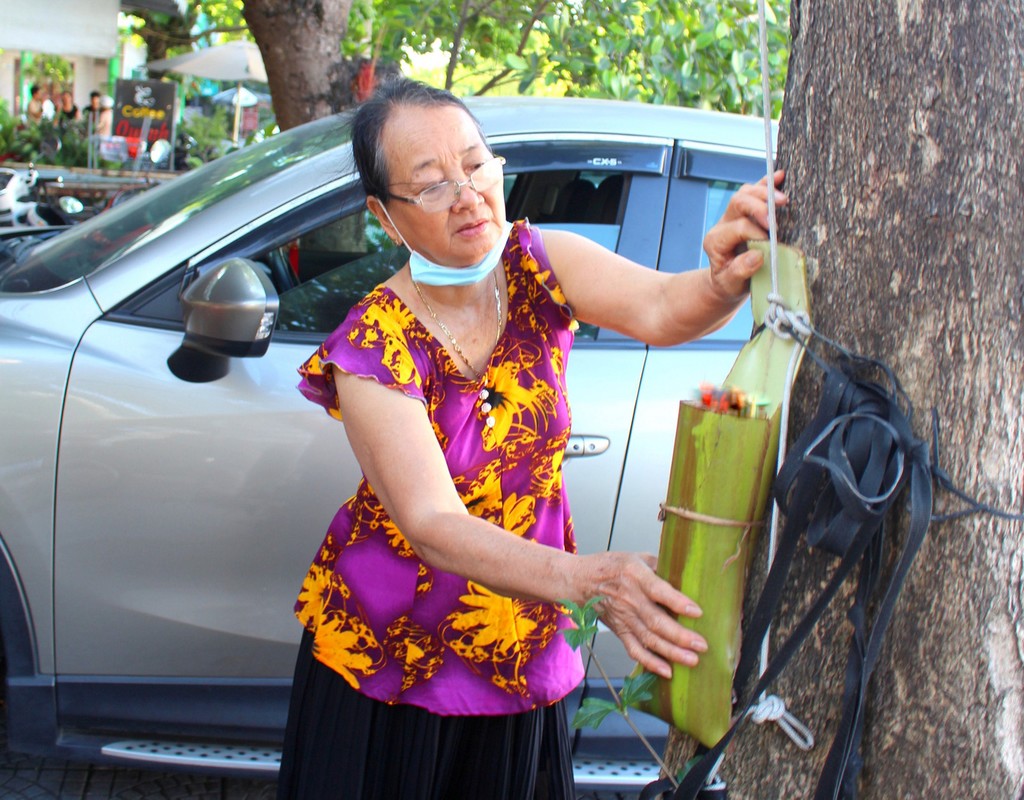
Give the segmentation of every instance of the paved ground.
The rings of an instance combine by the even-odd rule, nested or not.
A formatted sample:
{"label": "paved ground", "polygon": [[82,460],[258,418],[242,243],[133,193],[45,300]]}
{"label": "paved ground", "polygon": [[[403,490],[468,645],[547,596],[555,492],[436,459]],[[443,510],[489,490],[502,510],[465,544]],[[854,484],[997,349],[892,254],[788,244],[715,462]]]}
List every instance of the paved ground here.
{"label": "paved ground", "polygon": [[181,775],[41,759],[6,753],[6,747],[0,757],[0,798],[7,800],[170,800],[193,798],[199,800],[272,800],[275,796],[275,782],[262,780],[221,779],[204,776]]}

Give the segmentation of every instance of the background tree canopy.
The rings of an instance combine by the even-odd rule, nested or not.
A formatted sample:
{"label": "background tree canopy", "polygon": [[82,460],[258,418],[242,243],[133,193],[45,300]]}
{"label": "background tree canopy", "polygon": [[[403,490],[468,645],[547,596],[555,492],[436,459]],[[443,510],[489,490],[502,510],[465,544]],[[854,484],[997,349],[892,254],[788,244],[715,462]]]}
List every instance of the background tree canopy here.
{"label": "background tree canopy", "polygon": [[[761,113],[756,0],[536,0],[463,0],[455,3],[376,0],[351,0],[344,13],[327,13],[322,4],[287,0],[197,0],[184,19],[151,14],[141,17],[135,31],[147,41],[152,58],[176,55],[212,32],[244,35],[243,13],[265,57],[278,118],[285,128],[350,105],[356,100],[356,76],[360,65],[371,64],[379,72],[395,68],[461,94],[534,94],[601,97],[690,106],[742,113]],[[789,50],[788,1],[768,1],[773,116],[780,114]],[[309,53],[337,53],[337,59],[307,58]]]}

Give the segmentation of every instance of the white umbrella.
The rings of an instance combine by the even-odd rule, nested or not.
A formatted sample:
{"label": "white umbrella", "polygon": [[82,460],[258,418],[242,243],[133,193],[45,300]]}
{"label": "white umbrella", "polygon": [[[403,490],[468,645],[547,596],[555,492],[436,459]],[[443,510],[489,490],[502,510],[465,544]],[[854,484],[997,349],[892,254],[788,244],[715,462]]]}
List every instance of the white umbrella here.
{"label": "white umbrella", "polygon": [[202,48],[176,57],[149,62],[148,67],[160,71],[170,71],[217,80],[239,82],[249,80],[266,83],[267,75],[259,49],[253,42],[239,40],[207,48]]}
{"label": "white umbrella", "polygon": [[259,49],[254,42],[238,40],[215,46],[201,49],[175,57],[149,62],[147,67],[160,71],[169,71],[216,80],[229,81],[236,81],[238,90],[236,94],[233,141],[237,144],[241,110],[242,106],[238,101],[241,97],[242,81],[247,80],[267,83],[267,75]]}
{"label": "white umbrella", "polygon": [[261,99],[258,94],[254,93],[245,87],[236,87],[220,92],[212,96],[211,100],[214,104],[234,106],[236,102],[244,108],[249,108],[258,105]]}

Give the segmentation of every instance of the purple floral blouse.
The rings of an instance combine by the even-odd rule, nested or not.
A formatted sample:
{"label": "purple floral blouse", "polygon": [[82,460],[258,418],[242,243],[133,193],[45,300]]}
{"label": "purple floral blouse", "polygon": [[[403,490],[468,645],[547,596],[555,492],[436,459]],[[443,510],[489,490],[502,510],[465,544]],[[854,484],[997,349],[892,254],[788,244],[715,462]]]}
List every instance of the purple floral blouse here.
{"label": "purple floral blouse", "polygon": [[[366,377],[423,402],[447,461],[453,481],[469,512],[541,545],[576,552],[572,523],[562,477],[562,461],[571,426],[564,374],[576,324],[548,262],[538,231],[521,221],[513,227],[503,255],[509,297],[506,327],[480,381],[464,377],[452,357],[390,289],[379,286],[351,310],[344,322],[300,369],[300,392],[340,419],[332,369]],[[571,624],[557,605],[502,596],[479,584],[435,568],[420,560],[363,478],[355,494],[338,510],[306,577],[294,611],[314,636],[314,656],[344,677],[357,690],[380,701],[416,705],[442,715],[489,715],[521,712],[554,703],[570,692],[582,679],[582,662],[559,632]],[[489,390],[487,410],[481,390]]]}

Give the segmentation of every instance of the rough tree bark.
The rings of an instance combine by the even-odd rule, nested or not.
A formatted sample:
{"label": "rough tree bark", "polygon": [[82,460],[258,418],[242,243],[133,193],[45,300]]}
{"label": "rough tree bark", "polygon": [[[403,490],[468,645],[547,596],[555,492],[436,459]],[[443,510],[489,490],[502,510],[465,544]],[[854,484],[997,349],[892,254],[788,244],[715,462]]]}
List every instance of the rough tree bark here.
{"label": "rough tree bark", "polygon": [[[781,239],[802,248],[808,257],[815,324],[819,331],[861,353],[881,358],[893,367],[917,410],[915,433],[928,441],[930,409],[937,408],[941,419],[941,462],[959,487],[991,503],[1021,512],[1024,439],[1020,399],[1024,396],[1024,176],[1020,168],[1024,126],[1024,9],[1017,0],[795,0],[792,7],[793,48],[780,130],[779,165],[786,169],[791,205],[781,214]],[[871,687],[859,795],[864,800],[899,798],[1024,798],[1024,532],[1021,525],[980,516],[933,525],[899,601]],[[802,754],[773,726],[744,728],[722,767],[733,798],[811,797],[837,721],[849,631],[844,616],[849,600],[841,597],[773,690],[816,732],[818,747]],[[806,552],[797,562],[775,633],[786,633],[835,564],[828,556]],[[817,396],[817,371],[805,365],[792,425],[800,431]],[[956,505],[939,493],[937,510]]]}
{"label": "rough tree bark", "polygon": [[266,68],[277,121],[282,130],[328,115],[352,104],[353,83],[359,65],[342,58],[339,44],[346,35],[352,0],[244,0],[244,15],[255,40],[260,48]]}

